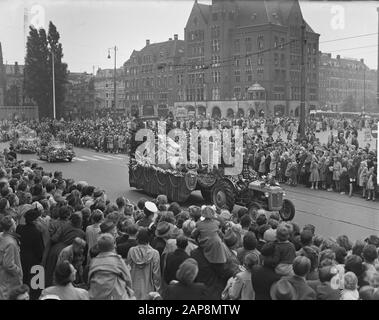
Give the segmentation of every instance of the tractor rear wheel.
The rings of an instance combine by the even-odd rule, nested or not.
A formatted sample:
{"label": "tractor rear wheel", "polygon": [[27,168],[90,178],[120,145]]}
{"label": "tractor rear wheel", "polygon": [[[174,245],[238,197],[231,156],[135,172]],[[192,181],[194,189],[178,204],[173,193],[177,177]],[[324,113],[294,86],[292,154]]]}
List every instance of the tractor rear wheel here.
{"label": "tractor rear wheel", "polygon": [[204,200],[208,203],[212,202],[212,190],[206,189],[201,189],[201,193]]}
{"label": "tractor rear wheel", "polygon": [[280,216],[283,221],[290,221],[294,218],[295,214],[295,207],[292,201],[289,200],[284,198],[282,207],[279,211]]}
{"label": "tractor rear wheel", "polygon": [[218,180],[220,181],[217,181],[212,190],[212,200],[214,205],[219,209],[227,209],[232,212],[235,202],[235,196],[233,188],[227,181],[223,180]]}

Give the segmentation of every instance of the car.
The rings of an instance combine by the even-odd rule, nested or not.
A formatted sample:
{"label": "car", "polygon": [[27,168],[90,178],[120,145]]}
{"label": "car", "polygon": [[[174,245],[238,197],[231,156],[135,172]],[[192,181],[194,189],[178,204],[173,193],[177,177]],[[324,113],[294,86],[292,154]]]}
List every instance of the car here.
{"label": "car", "polygon": [[45,142],[41,144],[37,151],[37,156],[38,156],[40,160],[45,160],[49,162],[62,161],[68,160],[70,163],[72,160],[75,156],[72,145],[64,142],[58,141],[51,141],[49,142]]}

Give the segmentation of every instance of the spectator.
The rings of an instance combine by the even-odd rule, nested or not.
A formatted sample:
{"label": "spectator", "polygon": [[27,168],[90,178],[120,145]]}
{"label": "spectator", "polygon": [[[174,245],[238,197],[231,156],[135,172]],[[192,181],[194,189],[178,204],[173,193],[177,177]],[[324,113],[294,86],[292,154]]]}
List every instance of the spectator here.
{"label": "spectator", "polygon": [[161,281],[160,259],[158,251],[154,249],[149,245],[150,235],[148,230],[142,227],[137,234],[137,246],[130,248],[126,262],[131,268],[131,276],[133,280],[132,287],[135,293],[137,300],[144,299],[150,291],[160,291]]}
{"label": "spectator", "polygon": [[42,291],[40,299],[45,299],[43,298],[52,295],[56,296],[61,300],[89,300],[89,296],[87,291],[83,289],[74,287],[73,282],[76,277],[76,270],[68,261],[64,261],[58,264],[57,263],[54,273],[54,281],[55,285],[48,287]]}
{"label": "spectator", "polygon": [[169,284],[173,280],[177,280],[176,277],[176,273],[179,267],[189,256],[186,252],[185,250],[188,244],[188,239],[182,236],[181,236],[176,239],[176,243],[177,249],[173,252],[168,253],[166,259],[165,257],[165,261],[163,271],[163,277],[166,283]]}
{"label": "spectator", "polygon": [[11,216],[6,216],[1,219],[0,224],[1,228],[3,232],[0,236],[0,300],[7,300],[9,297],[11,291],[16,287],[22,284],[23,276],[20,254],[20,249],[19,242],[18,238],[15,233],[16,229],[16,224]]}
{"label": "spectator", "polygon": [[[132,278],[128,268],[123,259],[115,251],[115,239],[110,233],[103,233],[98,240],[98,248],[100,252],[96,257],[92,259],[89,270],[88,280],[89,284],[89,296],[91,300],[128,300],[135,299],[132,289]],[[138,280],[134,278],[136,282]]]}

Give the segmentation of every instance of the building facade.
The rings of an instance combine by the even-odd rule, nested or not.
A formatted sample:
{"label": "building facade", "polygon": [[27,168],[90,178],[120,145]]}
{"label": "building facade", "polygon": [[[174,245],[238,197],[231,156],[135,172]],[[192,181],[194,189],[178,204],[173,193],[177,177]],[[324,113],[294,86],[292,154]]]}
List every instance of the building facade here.
{"label": "building facade", "polygon": [[[186,48],[184,80],[179,92],[185,92],[175,105],[197,115],[206,114],[210,116],[218,115],[220,110],[222,117],[265,115],[298,115],[300,103],[300,88],[301,26],[304,20],[297,0],[273,1],[229,1],[213,0],[211,5],[206,5],[195,2],[185,28],[185,40]],[[318,104],[318,48],[319,36],[305,22],[306,52],[306,108],[316,108]]]}
{"label": "building facade", "polygon": [[6,89],[5,74],[5,68],[3,62],[2,50],[1,41],[0,43],[0,106],[4,106],[5,94]]}
{"label": "building facade", "polygon": [[[95,100],[95,110],[105,109],[109,109],[114,108],[114,69],[98,69],[94,80]],[[124,69],[122,68],[116,70],[116,109],[125,109],[125,92]]]}
{"label": "building facade", "polygon": [[329,53],[320,53],[319,82],[319,94],[320,108],[327,110],[338,111],[361,112],[377,112],[376,96],[377,82],[377,71],[369,69],[365,64],[363,59],[342,58],[338,54],[335,58]]}
{"label": "building facade", "polygon": [[171,37],[168,41],[157,43],[150,43],[150,40],[146,40],[146,46],[139,51],[134,50],[129,60],[125,62],[124,66],[125,76],[125,96],[127,113],[132,116],[147,117],[166,117],[174,108],[174,103],[182,93],[178,91],[184,81],[184,75],[182,71],[185,46],[183,40],[179,40],[176,33],[173,39]]}
{"label": "building facade", "polygon": [[81,73],[69,72],[67,77],[66,92],[64,104],[64,113],[66,117],[73,116],[73,117],[93,114],[95,109],[95,96],[94,75],[85,73]]}

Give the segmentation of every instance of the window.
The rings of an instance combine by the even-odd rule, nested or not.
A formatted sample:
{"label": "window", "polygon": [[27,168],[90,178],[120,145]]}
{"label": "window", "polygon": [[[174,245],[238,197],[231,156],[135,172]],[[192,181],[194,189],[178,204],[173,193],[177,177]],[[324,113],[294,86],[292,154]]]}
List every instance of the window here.
{"label": "window", "polygon": [[274,48],[277,48],[279,43],[279,40],[277,36],[275,36],[274,39]]}
{"label": "window", "polygon": [[264,59],[263,54],[258,54],[258,63],[256,63],[260,66],[262,66],[264,63]]}
{"label": "window", "polygon": [[240,41],[241,40],[237,39],[235,40],[234,41],[234,51],[236,52],[240,52]]}
{"label": "window", "polygon": [[229,20],[234,20],[234,11],[230,11],[232,12],[229,12]]}
{"label": "window", "polygon": [[241,88],[239,87],[235,87],[234,90],[234,96],[236,99],[240,99],[241,97]]}
{"label": "window", "polygon": [[263,35],[259,35],[257,41],[258,49],[263,49],[264,47],[264,39]]}
{"label": "window", "polygon": [[281,38],[280,43],[280,49],[282,49],[283,51],[284,47],[285,39],[283,38]]}
{"label": "window", "polygon": [[218,71],[216,71],[212,73],[213,81],[215,83],[219,83],[220,81],[220,72]]}
{"label": "window", "polygon": [[279,56],[276,52],[274,55],[274,64],[275,66],[279,66]]}
{"label": "window", "polygon": [[212,100],[220,100],[220,88],[219,88],[215,87],[217,88],[212,88]]}
{"label": "window", "polygon": [[251,52],[252,50],[252,43],[251,38],[246,38],[245,40],[246,50],[247,52]]}
{"label": "window", "polygon": [[281,67],[285,67],[285,55],[283,54],[281,54]]}
{"label": "window", "polygon": [[251,59],[252,58],[247,58],[246,61],[246,66],[249,66],[247,67],[252,66]]}
{"label": "window", "polygon": [[215,11],[212,15],[212,19],[213,21],[217,21],[218,17],[218,13],[216,12]]}
{"label": "window", "polygon": [[215,39],[213,39],[212,42],[212,51],[214,52],[218,52],[220,49],[219,44],[219,40]]}
{"label": "window", "polygon": [[177,77],[177,81],[178,85],[183,85],[184,83],[184,75],[182,74],[178,74]]}
{"label": "window", "polygon": [[240,70],[235,70],[234,75],[235,73],[235,79],[236,83],[239,83],[240,81]]}
{"label": "window", "polygon": [[234,60],[234,65],[235,67],[239,67],[240,66],[240,62],[239,57],[236,57],[235,55]]}
{"label": "window", "polygon": [[212,38],[216,38],[220,37],[220,26],[212,26],[211,29],[211,36]]}
{"label": "window", "polygon": [[212,57],[212,65],[213,67],[217,67],[220,66],[220,56],[214,55]]}

